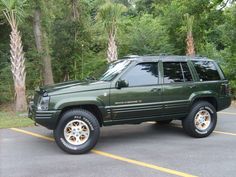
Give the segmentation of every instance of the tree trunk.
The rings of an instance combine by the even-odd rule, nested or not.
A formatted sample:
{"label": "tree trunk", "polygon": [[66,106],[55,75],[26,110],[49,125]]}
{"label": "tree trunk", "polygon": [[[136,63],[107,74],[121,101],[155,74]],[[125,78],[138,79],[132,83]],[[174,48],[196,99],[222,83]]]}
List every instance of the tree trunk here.
{"label": "tree trunk", "polygon": [[[72,0],[70,1],[71,5],[71,21],[76,24],[80,23],[79,22],[80,14],[78,7],[79,5],[79,0]],[[78,34],[78,29],[76,26],[74,33],[74,46],[75,48],[76,44],[79,32]],[[77,79],[76,74],[77,70],[76,63],[76,58],[74,57],[74,68],[73,72],[75,81]],[[67,71],[65,71],[66,74],[64,76],[64,81],[70,79],[69,74],[69,72]],[[81,52],[83,49],[83,45],[82,43],[82,47]],[[82,69],[83,67],[83,61],[82,63]],[[82,71],[82,76],[83,74],[83,69]]]}
{"label": "tree trunk", "polygon": [[186,42],[187,46],[186,53],[187,56],[191,56],[191,57],[195,56],[194,40],[193,37],[192,32],[189,32],[187,35]]}
{"label": "tree trunk", "polygon": [[189,14],[185,14],[186,22],[187,31],[186,46],[186,54],[187,56],[191,56],[191,57],[195,56],[194,38],[193,37],[192,31],[194,19],[194,16],[190,16]]}
{"label": "tree trunk", "polygon": [[80,15],[78,9],[78,0],[71,0],[71,13],[72,15],[71,16],[73,21],[78,21],[80,17]]}
{"label": "tree trunk", "polygon": [[25,61],[22,43],[20,32],[18,30],[17,23],[15,15],[13,11],[9,11],[11,12],[3,12],[6,17],[11,27],[10,41],[10,45],[11,51],[10,49],[11,58],[10,56],[11,64],[11,69],[13,77],[15,90],[16,97],[15,104],[15,109],[17,112],[21,112],[26,110],[27,106],[26,100],[25,85],[26,72],[25,71]]}
{"label": "tree trunk", "polygon": [[117,48],[116,42],[115,40],[116,34],[116,30],[113,28],[112,28],[109,34],[108,48],[107,51],[107,59],[109,63],[110,63],[117,60],[118,59]]}
{"label": "tree trunk", "polygon": [[33,22],[34,33],[36,45],[37,50],[41,57],[43,65],[42,72],[43,77],[44,85],[52,84],[54,83],[53,78],[51,63],[51,58],[49,52],[48,44],[48,40],[45,31],[44,34],[41,25],[41,12],[40,8],[36,8],[34,14],[34,24]]}
{"label": "tree trunk", "polygon": [[26,94],[26,90],[24,86],[15,85],[16,99],[15,106],[15,110],[18,112],[22,112],[27,110],[26,96],[25,92]]}

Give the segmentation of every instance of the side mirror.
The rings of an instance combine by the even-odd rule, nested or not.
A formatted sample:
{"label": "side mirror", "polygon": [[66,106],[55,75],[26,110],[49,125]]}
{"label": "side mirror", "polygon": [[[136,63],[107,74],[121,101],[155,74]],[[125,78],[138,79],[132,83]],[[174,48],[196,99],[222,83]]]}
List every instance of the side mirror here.
{"label": "side mirror", "polygon": [[116,83],[115,87],[118,89],[125,88],[123,87],[128,87],[129,85],[127,81],[125,80],[118,80]]}

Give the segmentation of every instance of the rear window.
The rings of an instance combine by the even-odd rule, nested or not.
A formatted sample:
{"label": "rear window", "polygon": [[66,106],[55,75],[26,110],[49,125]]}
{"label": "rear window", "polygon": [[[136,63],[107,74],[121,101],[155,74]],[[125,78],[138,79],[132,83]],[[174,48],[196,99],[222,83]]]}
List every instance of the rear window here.
{"label": "rear window", "polygon": [[206,81],[221,80],[220,76],[216,67],[214,63],[215,62],[209,61],[193,61],[193,63],[200,79],[202,81]]}

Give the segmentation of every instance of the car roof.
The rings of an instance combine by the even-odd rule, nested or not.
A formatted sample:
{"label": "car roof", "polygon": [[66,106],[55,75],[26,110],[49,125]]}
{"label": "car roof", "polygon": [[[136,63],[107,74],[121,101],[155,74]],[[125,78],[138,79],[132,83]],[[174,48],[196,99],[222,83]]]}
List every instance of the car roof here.
{"label": "car roof", "polygon": [[142,56],[136,55],[129,55],[122,58],[120,59],[125,59],[133,61],[142,62],[151,62],[160,61],[178,62],[190,60],[197,61],[214,61],[205,57],[201,57],[197,56],[193,57],[187,56],[169,55],[146,55]]}

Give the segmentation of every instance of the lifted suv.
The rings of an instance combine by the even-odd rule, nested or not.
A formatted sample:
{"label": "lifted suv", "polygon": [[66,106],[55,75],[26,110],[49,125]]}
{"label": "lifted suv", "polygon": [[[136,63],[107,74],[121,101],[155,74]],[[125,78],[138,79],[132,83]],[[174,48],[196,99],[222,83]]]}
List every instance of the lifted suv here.
{"label": "lifted suv", "polygon": [[209,136],[216,126],[217,118],[217,112],[230,106],[231,101],[228,82],[219,66],[212,60],[204,58],[191,58],[184,56],[135,56],[122,59],[111,64],[107,70],[98,81],[77,82],[77,81],[61,83],[55,85],[42,87],[36,91],[34,98],[29,107],[29,117],[35,120],[39,124],[53,130],[56,142],[61,149],[69,153],[78,154],[87,152],[93,148],[98,140],[101,126],[105,126],[119,124],[132,124],[141,123],[147,121],[155,121],[162,124],[168,123],[174,119],[178,119],[182,120],[183,127],[188,135],[199,138]]}

